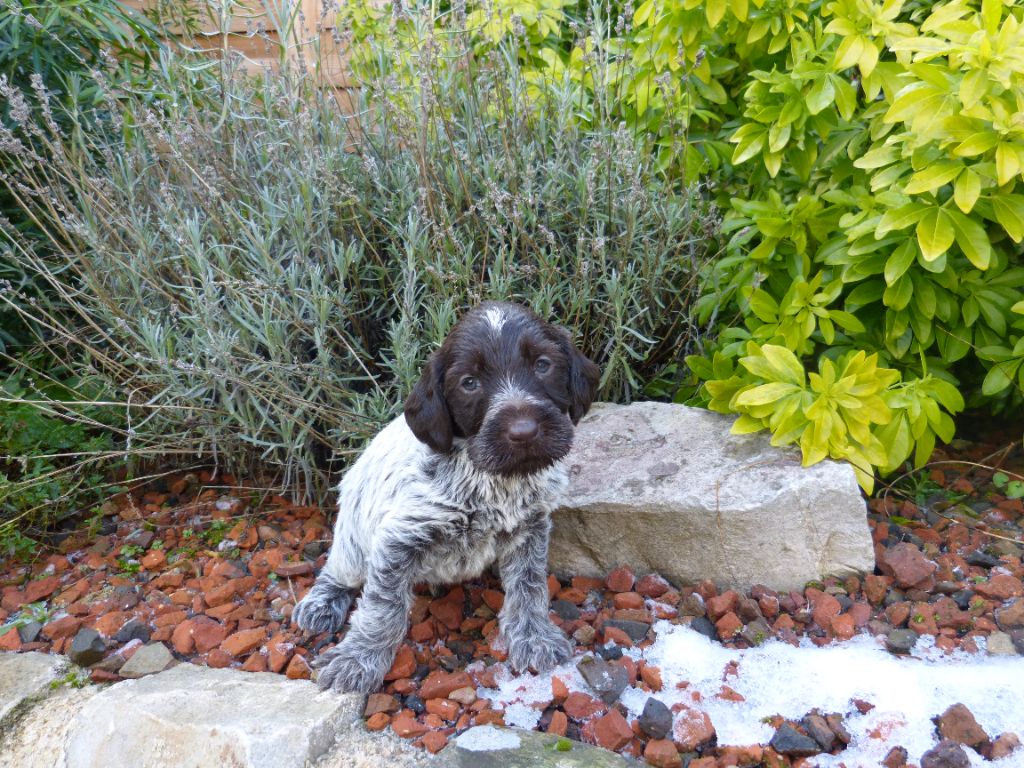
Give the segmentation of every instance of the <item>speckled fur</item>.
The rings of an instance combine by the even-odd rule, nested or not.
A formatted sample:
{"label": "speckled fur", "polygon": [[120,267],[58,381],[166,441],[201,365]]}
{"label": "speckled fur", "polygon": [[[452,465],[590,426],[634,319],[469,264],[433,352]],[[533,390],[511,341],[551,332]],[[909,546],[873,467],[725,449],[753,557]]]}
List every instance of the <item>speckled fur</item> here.
{"label": "speckled fur", "polygon": [[[340,630],[356,589],[363,588],[344,641],[318,659],[320,687],[365,692],[378,688],[405,636],[414,583],[449,584],[478,576],[490,563],[498,562],[507,597],[498,619],[511,664],[517,669],[546,669],[570,657],[570,641],[548,620],[547,559],[550,513],[568,484],[563,458],[571,445],[572,426],[588,408],[597,384],[597,368],[566,342],[569,336],[516,305],[486,304],[463,319],[433,358],[401,415],[377,435],[343,479],[339,488],[339,513],[327,562],[314,587],[296,607],[291,620],[311,633]],[[520,446],[502,441],[507,422],[524,414],[536,420],[541,430],[526,456]],[[466,378],[455,357],[469,349],[474,373],[480,379],[479,393],[453,392],[450,373]],[[533,375],[537,355],[549,360],[553,373]]]}

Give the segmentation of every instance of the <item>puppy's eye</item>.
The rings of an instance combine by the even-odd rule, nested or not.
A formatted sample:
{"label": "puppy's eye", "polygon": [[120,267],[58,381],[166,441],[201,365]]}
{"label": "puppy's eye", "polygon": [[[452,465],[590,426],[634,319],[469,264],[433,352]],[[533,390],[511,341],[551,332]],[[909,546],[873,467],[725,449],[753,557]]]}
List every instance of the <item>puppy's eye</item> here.
{"label": "puppy's eye", "polygon": [[546,373],[550,370],[551,366],[551,361],[546,357],[540,357],[535,364],[535,369],[537,373],[542,375]]}
{"label": "puppy's eye", "polygon": [[469,376],[463,376],[460,381],[460,387],[467,392],[475,391],[480,387],[479,382],[475,377]]}

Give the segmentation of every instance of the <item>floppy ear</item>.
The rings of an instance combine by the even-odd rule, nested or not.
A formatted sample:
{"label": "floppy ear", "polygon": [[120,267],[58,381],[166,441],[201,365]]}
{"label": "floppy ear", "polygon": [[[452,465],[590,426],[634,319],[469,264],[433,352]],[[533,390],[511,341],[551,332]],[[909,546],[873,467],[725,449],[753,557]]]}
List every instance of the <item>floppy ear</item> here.
{"label": "floppy ear", "polygon": [[587,413],[596,395],[600,380],[600,370],[597,365],[583,354],[572,342],[572,337],[567,330],[558,327],[559,343],[569,362],[569,370],[568,374],[570,399],[569,415],[573,424],[577,424],[582,417]]}
{"label": "floppy ear", "polygon": [[419,380],[405,401],[404,414],[407,423],[417,438],[437,452],[446,453],[451,450],[453,439],[452,421],[444,395],[443,383],[444,375],[444,367],[441,350],[437,350],[431,355]]}

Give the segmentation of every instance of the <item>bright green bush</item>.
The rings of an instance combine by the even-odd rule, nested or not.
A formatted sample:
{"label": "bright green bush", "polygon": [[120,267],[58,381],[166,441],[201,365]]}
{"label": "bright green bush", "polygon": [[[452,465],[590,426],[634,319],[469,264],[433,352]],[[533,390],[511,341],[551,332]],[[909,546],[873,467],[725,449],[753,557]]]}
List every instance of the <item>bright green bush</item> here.
{"label": "bright green bush", "polygon": [[[741,402],[712,394],[734,375],[753,387],[764,383],[738,361],[765,347],[785,347],[801,366],[825,372],[859,358],[878,360],[871,376],[890,412],[878,412],[871,428],[887,451],[856,449],[861,468],[891,469],[911,455],[918,464],[926,460],[936,440],[952,437],[951,417],[965,404],[939,381],[956,385],[969,404],[998,409],[1019,408],[1024,384],[1024,323],[1019,302],[1024,285],[1024,122],[1024,6],[998,0],[955,0],[939,3],[892,0],[646,0],[642,3],[582,4],[532,0],[499,0],[470,7],[469,18],[479,23],[478,47],[485,48],[495,39],[513,39],[535,93],[571,88],[580,121],[611,114],[656,142],[659,168],[688,179],[706,178],[724,211],[725,255],[707,269],[697,318],[717,322],[723,331],[692,370],[707,384],[695,398],[727,411],[748,414]],[[850,449],[819,426],[816,439],[800,439],[806,460],[828,455],[851,458]],[[358,29],[376,36],[389,20],[384,11],[352,10]],[[834,414],[849,435],[859,428],[851,411]],[[765,422],[779,440],[788,437],[776,424]],[[719,375],[728,360],[736,373]]]}
{"label": "bright green bush", "polygon": [[[522,301],[571,328],[578,341],[602,367],[601,395],[626,400],[668,362],[696,348],[690,310],[697,275],[718,224],[699,194],[655,173],[647,143],[608,121],[585,126],[572,118],[571,95],[551,93],[548,103],[527,101],[528,82],[499,50],[476,56],[454,37],[409,52],[395,81],[376,84],[358,114],[346,115],[293,69],[252,82],[224,62],[220,76],[195,86],[174,74],[194,61],[171,66],[156,90],[169,95],[155,108],[146,96],[122,95],[123,128],[119,134],[47,131],[44,155],[22,154],[7,158],[19,171],[10,192],[56,201],[41,223],[56,248],[51,257],[9,232],[5,254],[47,285],[46,295],[73,310],[71,319],[58,326],[44,301],[32,310],[51,333],[50,346],[83,377],[100,384],[126,417],[125,446],[133,455],[202,457],[245,472],[270,469],[287,486],[322,496],[344,459],[396,412],[431,348],[443,338],[459,311],[490,296]],[[460,68],[435,66],[440,45],[461,52]]]}

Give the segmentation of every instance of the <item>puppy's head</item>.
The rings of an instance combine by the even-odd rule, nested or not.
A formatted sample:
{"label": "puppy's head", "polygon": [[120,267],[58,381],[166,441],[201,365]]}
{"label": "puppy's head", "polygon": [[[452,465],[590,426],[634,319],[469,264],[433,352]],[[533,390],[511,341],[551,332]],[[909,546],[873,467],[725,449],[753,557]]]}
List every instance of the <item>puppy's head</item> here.
{"label": "puppy's head", "polygon": [[572,445],[573,427],[589,409],[599,382],[599,368],[573,346],[569,333],[538,318],[532,311],[520,305],[488,302],[472,310],[460,320],[439,349],[432,354],[420,379],[405,402],[405,417],[415,436],[440,454],[450,452],[455,438],[464,438],[471,461],[482,471],[505,475],[523,475],[542,470],[567,454]]}

